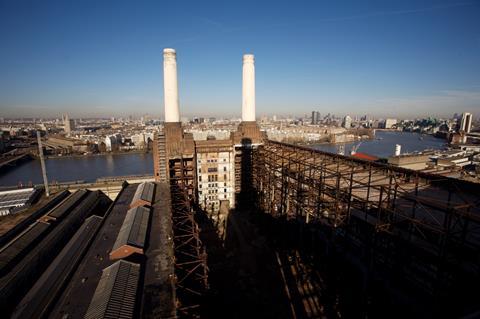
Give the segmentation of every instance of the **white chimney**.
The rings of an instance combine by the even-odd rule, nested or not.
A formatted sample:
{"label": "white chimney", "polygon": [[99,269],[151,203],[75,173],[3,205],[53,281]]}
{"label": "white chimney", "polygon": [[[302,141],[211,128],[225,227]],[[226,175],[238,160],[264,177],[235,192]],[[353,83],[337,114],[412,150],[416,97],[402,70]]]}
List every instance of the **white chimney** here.
{"label": "white chimney", "polygon": [[254,55],[252,54],[245,54],[243,57],[243,76],[242,99],[242,122],[250,122],[256,121],[255,114],[255,78]]}
{"label": "white chimney", "polygon": [[165,122],[180,122],[179,106],[177,72],[176,53],[175,49],[167,48],[163,50],[164,54],[164,93],[165,115]]}

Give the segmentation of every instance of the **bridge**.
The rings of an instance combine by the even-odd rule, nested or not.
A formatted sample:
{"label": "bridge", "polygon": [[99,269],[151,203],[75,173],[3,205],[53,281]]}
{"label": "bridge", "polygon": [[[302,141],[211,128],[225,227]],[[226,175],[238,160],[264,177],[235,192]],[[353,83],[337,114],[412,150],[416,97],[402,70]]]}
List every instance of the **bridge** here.
{"label": "bridge", "polygon": [[7,167],[16,165],[18,162],[31,158],[31,155],[28,153],[24,153],[19,155],[8,156],[1,158],[0,159],[0,170],[2,170]]}

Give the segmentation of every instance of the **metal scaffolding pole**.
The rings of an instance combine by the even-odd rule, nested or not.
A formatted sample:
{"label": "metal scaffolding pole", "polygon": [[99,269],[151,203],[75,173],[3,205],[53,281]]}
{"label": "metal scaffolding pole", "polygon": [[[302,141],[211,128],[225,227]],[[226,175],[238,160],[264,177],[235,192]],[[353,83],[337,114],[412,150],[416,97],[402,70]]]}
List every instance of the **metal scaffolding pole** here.
{"label": "metal scaffolding pole", "polygon": [[254,172],[253,186],[257,197],[257,204],[261,211],[285,220],[299,220],[301,225],[310,224],[332,230],[336,235],[331,243],[346,249],[349,244],[354,248],[349,255],[356,253],[363,259],[367,254],[375,267],[400,278],[415,287],[425,290],[428,294],[437,295],[448,291],[460,283],[479,280],[480,268],[478,262],[480,255],[480,185],[460,180],[360,160],[348,157],[278,142],[267,141],[253,154]]}
{"label": "metal scaffolding pole", "polygon": [[37,139],[39,150],[39,155],[41,163],[42,174],[44,183],[45,191],[47,198],[50,194],[49,191],[48,180],[46,170],[45,162],[44,157],[40,131],[37,131]]}

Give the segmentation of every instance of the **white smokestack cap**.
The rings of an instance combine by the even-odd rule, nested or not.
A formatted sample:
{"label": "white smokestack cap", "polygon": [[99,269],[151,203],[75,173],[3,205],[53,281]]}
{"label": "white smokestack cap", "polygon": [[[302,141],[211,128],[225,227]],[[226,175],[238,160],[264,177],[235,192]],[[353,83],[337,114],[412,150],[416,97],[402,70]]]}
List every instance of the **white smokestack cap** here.
{"label": "white smokestack cap", "polygon": [[176,57],[176,51],[171,48],[165,48],[163,52],[164,54],[164,95],[165,117],[165,122],[180,122],[179,104],[178,91],[177,68]]}
{"label": "white smokestack cap", "polygon": [[243,57],[243,71],[242,94],[242,121],[246,122],[249,121],[256,121],[255,110],[255,79],[254,54],[244,54]]}

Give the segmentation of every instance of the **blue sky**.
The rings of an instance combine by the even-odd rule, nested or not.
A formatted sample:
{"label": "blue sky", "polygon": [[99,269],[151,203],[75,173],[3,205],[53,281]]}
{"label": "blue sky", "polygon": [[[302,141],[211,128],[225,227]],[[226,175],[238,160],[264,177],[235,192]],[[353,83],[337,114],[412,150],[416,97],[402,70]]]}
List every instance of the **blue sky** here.
{"label": "blue sky", "polygon": [[170,46],[177,50],[181,112],[185,116],[239,116],[241,109],[241,73],[242,53],[254,53],[256,58],[257,114],[303,114],[315,110],[325,113],[403,117],[451,115],[455,112],[470,111],[480,115],[480,1],[356,1],[99,1],[46,1],[0,0],[0,117],[23,116],[57,116],[66,111],[73,117],[100,116],[163,115],[163,92],[162,49]]}

